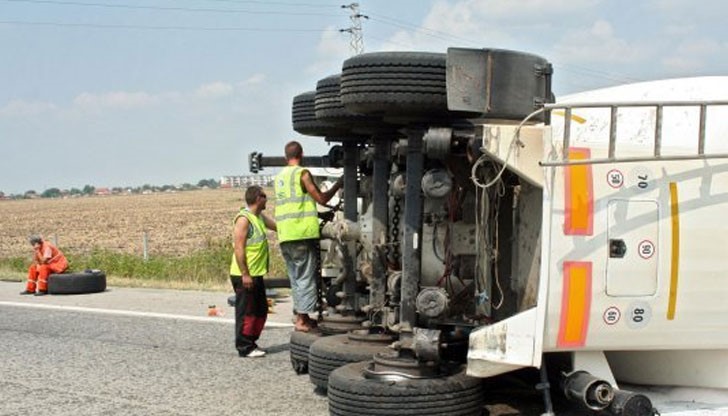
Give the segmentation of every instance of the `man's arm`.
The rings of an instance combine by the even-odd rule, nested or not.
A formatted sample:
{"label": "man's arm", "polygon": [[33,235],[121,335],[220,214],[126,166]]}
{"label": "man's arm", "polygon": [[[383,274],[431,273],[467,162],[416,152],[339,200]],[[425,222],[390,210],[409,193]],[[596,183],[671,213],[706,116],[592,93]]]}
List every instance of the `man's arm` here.
{"label": "man's arm", "polygon": [[339,178],[335,184],[330,188],[322,193],[314,181],[312,176],[308,170],[304,170],[301,176],[301,185],[317,203],[324,205],[330,200],[343,185],[343,177]]}
{"label": "man's arm", "polygon": [[50,247],[47,243],[44,242],[41,247],[41,248],[37,253],[37,258],[38,264],[48,264],[50,260],[52,257],[52,251]]}
{"label": "man's arm", "polygon": [[234,255],[242,276],[242,281],[244,288],[249,289],[253,287],[253,282],[249,272],[245,253],[247,241],[247,236],[250,224],[247,218],[243,216],[238,218],[235,224],[233,232],[234,246]]}
{"label": "man's arm", "polygon": [[262,212],[261,215],[263,219],[265,225],[268,229],[273,231],[277,231],[277,226],[275,220],[267,215],[266,213]]}

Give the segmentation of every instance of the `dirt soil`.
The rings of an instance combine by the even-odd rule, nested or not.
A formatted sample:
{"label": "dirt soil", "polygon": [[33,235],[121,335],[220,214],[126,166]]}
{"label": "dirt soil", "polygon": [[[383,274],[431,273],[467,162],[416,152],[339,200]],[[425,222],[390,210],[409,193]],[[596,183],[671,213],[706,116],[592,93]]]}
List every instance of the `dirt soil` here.
{"label": "dirt soil", "polygon": [[[76,253],[84,253],[96,248],[107,249],[118,252],[143,254],[143,233],[147,234],[149,255],[166,254],[181,255],[207,246],[208,242],[230,239],[233,217],[243,203],[243,189],[218,189],[165,193],[101,196],[58,199],[41,199],[0,201],[0,257],[30,256],[30,248],[27,241],[28,235],[39,234],[51,241],[56,241],[61,248]],[[272,202],[267,209],[272,210]]]}

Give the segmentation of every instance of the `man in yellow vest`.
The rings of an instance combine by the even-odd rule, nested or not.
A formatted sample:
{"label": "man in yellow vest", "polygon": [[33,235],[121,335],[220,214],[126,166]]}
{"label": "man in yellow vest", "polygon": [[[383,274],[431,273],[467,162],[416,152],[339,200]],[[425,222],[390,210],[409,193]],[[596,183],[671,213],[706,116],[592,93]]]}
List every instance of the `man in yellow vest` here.
{"label": "man in yellow vest", "polygon": [[260,186],[249,186],[245,193],[246,208],[242,208],[234,220],[233,239],[234,251],[230,267],[230,279],[235,292],[235,345],[240,357],[261,357],[265,355],[265,351],[259,349],[256,342],[259,338],[267,318],[268,307],[263,276],[267,273],[269,264],[269,254],[266,229],[276,230],[276,223],[263,212],[266,206],[267,197],[263,190]]}
{"label": "man in yellow vest", "polygon": [[342,186],[342,180],[337,181],[331,188],[323,192],[317,186],[308,170],[300,166],[303,156],[302,146],[297,141],[291,141],[285,145],[285,156],[288,164],[276,177],[274,182],[276,198],[275,215],[281,251],[285,261],[292,291],[295,317],[295,330],[309,332],[317,323],[308,315],[316,311],[319,253],[316,246],[320,237],[317,204],[326,204]]}

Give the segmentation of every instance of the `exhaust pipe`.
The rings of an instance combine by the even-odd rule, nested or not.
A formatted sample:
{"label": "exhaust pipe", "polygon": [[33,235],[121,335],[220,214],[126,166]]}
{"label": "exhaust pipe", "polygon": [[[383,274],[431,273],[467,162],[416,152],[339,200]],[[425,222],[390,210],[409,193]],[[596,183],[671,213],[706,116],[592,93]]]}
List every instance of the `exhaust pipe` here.
{"label": "exhaust pipe", "polygon": [[607,409],[613,401],[615,396],[615,391],[611,384],[604,380],[597,378],[585,371],[575,371],[565,376],[562,384],[564,393],[566,398],[594,411],[599,411]]}
{"label": "exhaust pipe", "polygon": [[608,412],[616,416],[653,416],[657,413],[652,404],[651,400],[645,395],[623,390],[616,390],[614,396],[614,398],[608,409]]}

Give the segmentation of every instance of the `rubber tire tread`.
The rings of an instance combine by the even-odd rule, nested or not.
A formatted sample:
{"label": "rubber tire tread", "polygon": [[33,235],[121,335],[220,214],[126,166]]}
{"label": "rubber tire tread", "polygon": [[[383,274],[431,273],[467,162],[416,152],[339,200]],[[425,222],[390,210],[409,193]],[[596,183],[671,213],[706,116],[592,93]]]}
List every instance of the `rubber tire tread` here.
{"label": "rubber tire tread", "polygon": [[297,374],[306,374],[308,371],[309,349],[311,344],[324,335],[319,332],[308,332],[292,331],[291,334],[289,343],[290,359],[292,367]]}
{"label": "rubber tire tread", "polygon": [[334,124],[342,124],[360,127],[365,126],[380,126],[382,121],[376,118],[348,111],[341,101],[340,92],[340,85],[341,75],[339,74],[320,79],[317,85],[314,107],[315,115],[319,120]]}
{"label": "rubber tire tread", "polygon": [[318,387],[325,390],[327,387],[329,374],[335,369],[347,364],[357,362],[371,360],[374,355],[379,352],[384,352],[388,347],[388,343],[375,343],[350,340],[347,334],[334,335],[319,339],[312,344],[309,350],[309,359],[308,363],[309,375],[312,383]]}
{"label": "rubber tire tread", "polygon": [[448,115],[446,83],[446,55],[435,53],[405,52],[380,52],[353,57],[344,62],[341,79],[340,95],[342,103],[351,111],[366,114],[380,114],[397,116]]}
{"label": "rubber tire tread", "polygon": [[367,53],[355,56],[344,61],[343,68],[347,70],[355,68],[366,67],[400,67],[409,68],[413,67],[430,68],[444,68],[446,65],[446,54],[442,53],[402,51],[394,51],[390,52],[381,52]]}
{"label": "rubber tire tread", "polygon": [[298,95],[293,98],[292,109],[292,124],[293,130],[303,135],[323,137],[328,136],[350,136],[351,134],[348,129],[336,126],[316,118],[315,109],[315,91],[310,91]]}
{"label": "rubber tire tread", "polygon": [[466,376],[463,370],[450,376],[436,379],[405,380],[396,382],[371,380],[364,378],[363,371],[372,361],[346,364],[330,373],[328,389],[329,411],[331,415],[373,416],[386,415],[462,415],[483,415],[483,387],[480,379]]}
{"label": "rubber tire tread", "polygon": [[341,102],[339,95],[340,87],[340,75],[334,75],[325,78],[318,81],[316,91],[314,108],[316,116],[322,119],[331,118],[337,118],[344,117],[350,114],[356,115],[346,110]]}
{"label": "rubber tire tread", "polygon": [[437,79],[428,79],[432,72],[422,72],[412,71],[389,73],[384,72],[390,67],[376,68],[370,68],[370,73],[349,74],[345,69],[342,75],[341,90],[341,101],[348,110],[358,113],[367,114],[381,114],[387,116],[399,116],[448,115],[447,104],[447,89],[445,77],[445,69],[444,64]]}
{"label": "rubber tire tread", "polygon": [[349,412],[373,413],[377,413],[398,411],[403,412],[420,411],[424,408],[433,413],[443,413],[460,411],[464,411],[472,413],[474,408],[480,408],[483,402],[482,398],[472,398],[466,401],[459,399],[429,403],[425,406],[420,401],[419,406],[405,402],[381,404],[369,401],[365,402],[361,401],[347,401],[337,397],[335,402],[331,405],[339,410],[345,410]]}
{"label": "rubber tire tread", "polygon": [[48,294],[77,294],[98,293],[106,290],[107,282],[105,273],[101,272],[81,272],[75,273],[51,274],[48,279]]}

